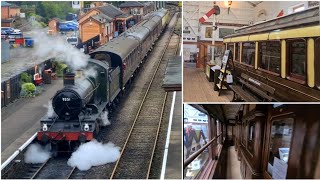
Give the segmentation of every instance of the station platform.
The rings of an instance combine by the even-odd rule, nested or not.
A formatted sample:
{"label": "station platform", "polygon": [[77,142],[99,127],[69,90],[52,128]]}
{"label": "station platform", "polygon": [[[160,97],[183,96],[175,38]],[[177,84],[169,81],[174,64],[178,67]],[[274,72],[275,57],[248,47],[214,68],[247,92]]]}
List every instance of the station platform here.
{"label": "station platform", "polygon": [[182,149],[182,97],[182,93],[181,91],[176,93],[174,107],[173,113],[172,116],[172,124],[171,128],[170,135],[169,145],[167,149],[167,156],[165,151],[165,154],[163,162],[163,168],[166,170],[162,169],[161,175],[161,178],[168,179],[182,179],[182,173],[181,171],[182,167],[182,163],[176,163],[178,162],[182,162],[182,155],[181,157]]}
{"label": "station platform", "polygon": [[61,78],[57,80],[53,80],[51,84],[47,84],[43,85],[43,91],[41,95],[34,98],[21,98],[5,107],[1,109],[1,117],[2,115],[1,124],[1,157],[2,163],[9,157],[25,142],[34,134],[36,133],[40,126],[40,120],[48,111],[46,107],[44,107],[48,105],[49,100],[53,97],[57,90],[61,89],[63,86],[63,82]]}
{"label": "station platform", "polygon": [[224,90],[221,94],[222,95],[218,96],[218,91],[214,91],[213,86],[213,82],[209,82],[206,77],[205,73],[200,69],[195,67],[195,63],[184,63],[183,80],[184,78],[183,91],[184,102],[229,102],[232,100],[233,96],[233,92],[228,90]]}
{"label": "station platform", "polygon": [[1,64],[1,81],[4,81],[15,75],[19,74],[22,72],[34,67],[35,63],[37,65],[42,63],[51,58],[52,57],[41,58],[36,56],[37,52],[36,49],[30,48],[13,48],[15,49],[10,49],[10,61]]}
{"label": "station platform", "polygon": [[168,64],[166,69],[164,81],[162,87],[163,89],[164,87],[165,91],[181,91],[182,79],[182,57],[180,56],[176,56],[176,57],[169,59]]}

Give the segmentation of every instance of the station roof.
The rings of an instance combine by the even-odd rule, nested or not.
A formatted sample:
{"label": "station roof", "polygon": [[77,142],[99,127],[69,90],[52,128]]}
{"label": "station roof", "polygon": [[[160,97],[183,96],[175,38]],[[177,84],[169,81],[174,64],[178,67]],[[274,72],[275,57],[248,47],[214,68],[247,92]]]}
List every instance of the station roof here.
{"label": "station roof", "polygon": [[98,7],[96,8],[104,14],[112,18],[114,18],[120,15],[125,14],[123,12],[114,6],[110,4],[109,4],[105,6]]}
{"label": "station roof", "polygon": [[169,59],[166,70],[165,75],[163,82],[162,88],[164,88],[166,92],[167,91],[181,91],[182,77],[182,60],[181,56],[176,56],[176,57]]}
{"label": "station roof", "polygon": [[97,15],[91,16],[91,17],[101,23],[110,22],[112,22],[112,19],[109,17],[103,14],[99,14]]}

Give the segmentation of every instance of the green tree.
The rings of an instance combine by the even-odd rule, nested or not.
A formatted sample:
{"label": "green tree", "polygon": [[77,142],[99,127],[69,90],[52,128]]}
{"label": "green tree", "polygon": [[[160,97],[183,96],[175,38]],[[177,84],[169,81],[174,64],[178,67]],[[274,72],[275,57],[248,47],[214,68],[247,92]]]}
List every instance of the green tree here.
{"label": "green tree", "polygon": [[69,13],[73,13],[76,11],[72,8],[71,1],[62,1],[64,2],[58,1],[43,1],[39,3],[36,8],[36,13],[44,18],[46,24],[51,18],[55,18],[56,17],[60,19],[64,20],[67,14]]}

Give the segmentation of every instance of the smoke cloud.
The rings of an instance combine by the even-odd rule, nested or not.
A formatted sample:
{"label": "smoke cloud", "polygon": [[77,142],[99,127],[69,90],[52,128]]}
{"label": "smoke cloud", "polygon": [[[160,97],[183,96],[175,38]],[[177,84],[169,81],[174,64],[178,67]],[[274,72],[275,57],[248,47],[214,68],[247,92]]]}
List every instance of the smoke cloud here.
{"label": "smoke cloud", "polygon": [[91,77],[89,76],[94,77],[97,75],[97,70],[95,68],[91,67],[89,68],[84,70],[83,73],[84,78],[87,77]]}
{"label": "smoke cloud", "polygon": [[39,144],[31,144],[24,155],[24,157],[25,163],[29,163],[34,164],[39,163],[43,163],[52,156],[48,148],[46,147],[44,147]]}
{"label": "smoke cloud", "polygon": [[102,126],[107,126],[111,124],[111,123],[108,118],[108,111],[103,111],[105,112],[102,112],[101,116],[102,122]]}
{"label": "smoke cloud", "polygon": [[120,156],[120,148],[116,146],[112,143],[110,142],[106,144],[104,144],[100,143],[95,140],[91,141],[81,145],[78,149],[78,150],[72,153],[72,155],[68,161],[68,165],[72,167],[77,167],[79,170],[84,171],[88,170],[93,166],[97,166],[117,161],[117,160]]}
{"label": "smoke cloud", "polygon": [[39,30],[35,30],[37,34],[33,37],[35,41],[34,53],[33,51],[32,55],[34,59],[47,59],[55,57],[56,59],[64,62],[68,64],[71,68],[75,70],[83,68],[87,65],[87,61],[89,57],[89,56],[85,54],[78,49],[73,46],[66,41],[66,37],[59,35],[57,35],[53,37],[49,36],[44,32]]}
{"label": "smoke cloud", "polygon": [[53,106],[52,105],[52,101],[48,101],[48,104],[43,106],[46,107],[48,109],[47,113],[47,117],[52,117],[54,114]]}

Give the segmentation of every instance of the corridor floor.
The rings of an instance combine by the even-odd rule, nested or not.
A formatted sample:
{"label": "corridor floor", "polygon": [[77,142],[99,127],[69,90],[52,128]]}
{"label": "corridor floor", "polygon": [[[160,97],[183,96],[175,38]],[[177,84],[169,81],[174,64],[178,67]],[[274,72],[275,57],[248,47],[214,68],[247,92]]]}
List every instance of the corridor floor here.
{"label": "corridor floor", "polygon": [[230,146],[228,150],[228,154],[227,171],[227,179],[241,179],[240,170],[240,161],[238,161],[237,156],[235,149],[235,146]]}

